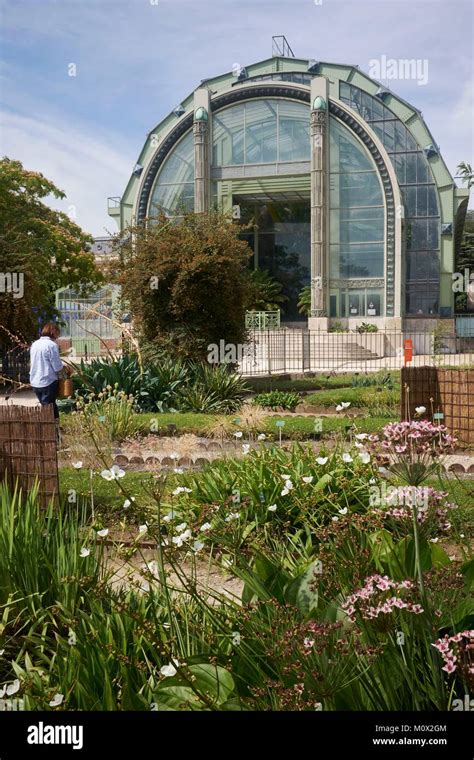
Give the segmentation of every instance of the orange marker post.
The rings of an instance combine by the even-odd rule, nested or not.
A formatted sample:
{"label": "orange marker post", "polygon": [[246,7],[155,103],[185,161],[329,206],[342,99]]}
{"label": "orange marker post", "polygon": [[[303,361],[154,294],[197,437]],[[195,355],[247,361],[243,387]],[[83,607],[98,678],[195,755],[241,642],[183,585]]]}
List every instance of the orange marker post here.
{"label": "orange marker post", "polygon": [[413,360],[413,341],[410,339],[405,339],[404,342],[404,363],[405,365]]}

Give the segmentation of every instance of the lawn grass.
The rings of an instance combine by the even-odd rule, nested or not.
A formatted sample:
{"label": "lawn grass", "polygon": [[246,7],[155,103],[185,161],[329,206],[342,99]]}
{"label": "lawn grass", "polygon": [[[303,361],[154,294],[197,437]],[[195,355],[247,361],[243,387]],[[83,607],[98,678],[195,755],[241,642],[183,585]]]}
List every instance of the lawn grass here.
{"label": "lawn grass", "polygon": [[399,385],[392,389],[371,386],[367,387],[355,387],[336,389],[320,390],[304,398],[304,403],[309,404],[328,407],[335,406],[342,402],[350,402],[353,407],[361,408],[365,407],[370,408],[375,405],[400,406],[400,387]]}
{"label": "lawn grass", "polygon": [[[109,482],[102,478],[99,473],[94,473],[91,480],[90,471],[83,469],[79,470],[69,467],[61,467],[59,471],[60,498],[64,501],[74,501],[80,506],[86,505],[88,514],[92,510],[91,490],[93,495],[94,513],[99,516],[105,513],[115,522],[125,518],[134,522],[143,521],[144,515],[141,510],[153,504],[153,490],[157,488],[157,483],[153,473],[142,471],[127,471],[126,477],[117,482]],[[124,508],[126,496],[136,497],[138,509],[133,506]],[[175,480],[176,476],[172,472],[168,476],[168,488]],[[126,491],[126,495],[122,492],[120,486]]]}
{"label": "lawn grass", "polygon": [[366,376],[372,378],[390,375],[396,384],[400,379],[400,370],[394,370],[381,373],[362,373],[355,372],[339,373],[335,374],[331,373],[323,373],[310,377],[291,379],[276,376],[266,377],[268,376],[246,378],[246,383],[250,389],[256,393],[267,392],[274,390],[304,392],[315,390],[324,390],[342,388],[351,388],[354,381]]}
{"label": "lawn grass", "polygon": [[[363,416],[356,419],[345,416],[324,417],[312,416],[280,416],[276,414],[263,418],[257,432],[262,433],[279,435],[279,428],[275,421],[282,419],[285,423],[281,430],[283,439],[298,439],[312,435],[315,431],[315,420],[322,420],[322,436],[330,435],[336,432],[345,430],[347,426],[354,424],[360,432],[374,432],[386,424],[391,418]],[[194,434],[201,437],[209,427],[216,423],[219,417],[215,415],[186,413],[169,413],[163,414],[143,413],[136,416],[134,427],[136,433],[143,435],[153,433],[163,436],[174,434]],[[237,419],[238,415],[230,415],[231,419]],[[240,429],[236,423],[235,430]],[[170,430],[169,425],[175,426]]]}

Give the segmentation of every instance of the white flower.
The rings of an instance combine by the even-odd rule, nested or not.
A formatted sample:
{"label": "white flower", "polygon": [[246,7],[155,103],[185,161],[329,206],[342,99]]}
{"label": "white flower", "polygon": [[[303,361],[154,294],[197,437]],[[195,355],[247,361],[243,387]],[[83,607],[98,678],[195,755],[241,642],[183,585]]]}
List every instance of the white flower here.
{"label": "white flower", "polygon": [[291,476],[292,475],[286,474],[280,474],[280,477],[284,480],[290,480]]}
{"label": "white flower", "polygon": [[368,434],[364,433],[358,433],[360,434],[356,434],[355,437],[358,440],[365,440],[368,438]]}
{"label": "white flower", "polygon": [[262,433],[257,436],[257,440],[262,441],[264,441],[266,439],[266,435],[263,433]]}
{"label": "white flower", "polygon": [[230,522],[236,520],[240,518],[240,513],[238,512],[232,512],[234,513],[230,513],[225,519],[225,522]]}
{"label": "white flower", "polygon": [[179,667],[179,662],[177,661],[173,661],[175,662],[171,662],[167,665],[161,667],[160,670],[161,675],[165,677],[173,677],[177,672],[177,667]]}
{"label": "white flower", "polygon": [[204,543],[198,540],[196,540],[193,544],[193,551],[197,552],[201,551],[204,547]]}
{"label": "white flower", "polygon": [[108,481],[116,480],[125,476],[125,471],[121,469],[118,465],[114,465],[108,470],[103,470],[100,474],[102,478]]}
{"label": "white flower", "polygon": [[173,495],[178,495],[182,493],[191,493],[191,489],[190,489],[186,487],[179,486],[173,492],[172,491]]}
{"label": "white flower", "polygon": [[429,540],[433,543],[437,543],[439,539],[440,538],[436,537]]}
{"label": "white flower", "polygon": [[125,508],[125,509],[131,506],[131,503],[135,501],[135,497],[131,497],[131,499],[127,499],[124,501],[123,508]]}
{"label": "white flower", "polygon": [[75,646],[77,643],[77,638],[75,632],[71,629],[69,629],[67,643],[71,646]]}
{"label": "white flower", "polygon": [[146,524],[144,524],[139,526],[139,535],[142,534],[146,533],[148,530],[148,525]]}
{"label": "white flower", "polygon": [[316,462],[320,465],[324,465],[327,463],[328,459],[328,457],[318,457],[316,460]]}
{"label": "white flower", "polygon": [[190,538],[192,534],[190,529],[188,529],[178,535],[172,538],[172,541],[176,546],[181,547],[185,541],[186,541]]}
{"label": "white flower", "polygon": [[275,512],[277,508],[277,505],[275,504],[268,506],[268,511],[273,512]]}
{"label": "white flower", "polygon": [[6,692],[7,696],[11,696],[18,692],[20,688],[20,683],[19,679],[15,679],[11,684],[7,685],[6,690]]}
{"label": "white flower", "polygon": [[102,538],[107,536],[109,532],[109,529],[105,528],[98,531],[97,530],[97,535]]}
{"label": "white flower", "polygon": [[162,519],[164,520],[162,521],[167,523],[174,519],[176,515],[176,512],[172,510],[166,514]]}
{"label": "white flower", "polygon": [[61,705],[64,699],[64,695],[59,693],[56,693],[53,698],[49,703],[50,708],[51,707],[56,707]]}
{"label": "white flower", "polygon": [[415,408],[415,412],[420,415],[425,413],[426,411],[426,407],[424,406],[419,406]]}
{"label": "white flower", "polygon": [[177,452],[173,452],[169,454],[170,458],[175,460],[179,459],[179,453]]}
{"label": "white flower", "polygon": [[281,496],[284,496],[288,494],[289,492],[290,491],[286,488],[284,488],[281,492]]}
{"label": "white flower", "polygon": [[211,529],[211,524],[208,522],[204,522],[200,528],[201,533],[202,532],[205,532]]}
{"label": "white flower", "polygon": [[5,651],[5,649],[1,649],[3,650],[0,650],[0,656],[3,656]]}
{"label": "white flower", "polygon": [[83,547],[80,552],[80,557],[84,558],[89,556],[90,554],[90,550]]}
{"label": "white flower", "polygon": [[183,474],[184,471],[183,468],[174,468],[174,473],[179,474]]}
{"label": "white flower", "polygon": [[236,437],[238,439],[242,438],[243,434],[241,431],[237,431],[234,433],[234,437]]}
{"label": "white flower", "polygon": [[77,469],[81,469],[83,465],[82,461],[77,461],[72,463],[73,468]]}
{"label": "white flower", "polygon": [[336,411],[338,412],[342,411],[347,408],[351,405],[351,402],[342,402],[336,406]]}
{"label": "white flower", "polygon": [[353,460],[350,454],[346,453],[343,453],[342,455],[342,459],[345,463],[349,463],[353,461]]}
{"label": "white flower", "polygon": [[250,444],[242,444],[242,448],[243,454],[244,455],[248,454],[250,450]]}
{"label": "white flower", "polygon": [[180,533],[182,533],[187,527],[187,523],[185,522],[182,523],[176,526],[176,530]]}
{"label": "white flower", "polygon": [[293,489],[293,484],[291,480],[289,479],[285,481],[285,487],[288,491]]}
{"label": "white flower", "polygon": [[372,477],[369,481],[369,484],[373,485],[377,483],[377,480],[376,479]]}
{"label": "white flower", "polygon": [[339,517],[335,516],[333,518],[332,516],[332,521],[336,522],[337,521],[339,520]]}
{"label": "white flower", "polygon": [[363,451],[359,453],[359,457],[363,464],[368,464],[371,460],[370,454],[367,452],[365,451]]}
{"label": "white flower", "polygon": [[338,510],[339,514],[343,515],[347,514],[348,510],[347,506]]}
{"label": "white flower", "polygon": [[354,444],[356,448],[361,449],[365,448],[364,447],[362,443],[356,442]]}
{"label": "white flower", "polygon": [[313,480],[313,476],[305,476],[307,477],[303,477],[302,479],[304,483],[311,484]]}

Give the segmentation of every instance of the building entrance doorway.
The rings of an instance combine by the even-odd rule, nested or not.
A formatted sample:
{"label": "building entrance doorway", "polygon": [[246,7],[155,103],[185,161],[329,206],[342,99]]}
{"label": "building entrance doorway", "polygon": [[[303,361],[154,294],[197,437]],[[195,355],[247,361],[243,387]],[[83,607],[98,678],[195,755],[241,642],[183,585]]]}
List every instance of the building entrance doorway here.
{"label": "building entrance doorway", "polygon": [[240,219],[243,224],[251,224],[252,228],[242,234],[242,238],[247,240],[253,252],[251,267],[265,271],[282,285],[282,292],[286,299],[281,306],[281,318],[283,322],[306,321],[307,317],[299,313],[297,305],[303,288],[310,285],[311,270],[310,251],[310,200],[302,195],[292,198],[283,194],[270,197],[234,196],[233,203],[240,207]]}

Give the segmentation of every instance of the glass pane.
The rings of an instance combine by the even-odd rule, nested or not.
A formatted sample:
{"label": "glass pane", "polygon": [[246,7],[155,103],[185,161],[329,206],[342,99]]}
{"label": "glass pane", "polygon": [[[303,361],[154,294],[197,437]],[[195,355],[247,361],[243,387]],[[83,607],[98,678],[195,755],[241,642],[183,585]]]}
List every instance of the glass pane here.
{"label": "glass pane", "polygon": [[310,159],[310,113],[309,108],[301,104],[280,101],[278,106],[279,120],[279,161],[301,161]]}
{"label": "glass pane", "polygon": [[405,184],[405,173],[406,159],[406,155],[402,153],[402,154],[395,155],[392,157],[392,161],[394,164],[397,177],[399,184]]}
{"label": "glass pane", "polygon": [[383,118],[383,106],[379,99],[373,96],[372,101],[372,105],[373,119],[376,120],[382,120]]}
{"label": "glass pane", "polygon": [[361,316],[365,314],[364,302],[365,300],[363,292],[355,291],[348,291],[348,316],[352,317],[355,316]]}
{"label": "glass pane", "polygon": [[376,134],[383,144],[384,139],[383,128],[383,122],[373,122],[372,126]]}
{"label": "glass pane", "polygon": [[345,102],[350,102],[350,85],[347,84],[343,82],[340,82],[340,98]]}
{"label": "glass pane", "polygon": [[163,184],[175,184],[183,182],[189,182],[194,180],[194,138],[192,129],[172,150],[164,162],[158,176],[158,183]]}
{"label": "glass pane", "polygon": [[404,151],[406,148],[406,128],[398,119],[395,123],[395,151]]}
{"label": "glass pane", "polygon": [[408,153],[406,156],[406,182],[410,184],[416,183],[416,154],[412,153]]}
{"label": "glass pane", "polygon": [[383,309],[383,291],[379,289],[367,289],[366,293],[367,311],[367,316],[378,316],[382,315]]}
{"label": "glass pane", "polygon": [[426,216],[428,211],[427,206],[427,188],[424,186],[417,186],[417,216]]}
{"label": "glass pane", "polygon": [[429,169],[426,158],[423,153],[419,152],[417,155],[417,181],[423,183],[429,181]]}
{"label": "glass pane", "polygon": [[218,166],[222,166],[236,164],[242,164],[244,157],[244,105],[237,105],[219,112],[213,116],[213,165]]}
{"label": "glass pane", "polygon": [[395,148],[395,121],[384,121],[384,136],[383,141],[387,152],[393,152]]}
{"label": "glass pane", "polygon": [[367,121],[372,121],[372,97],[366,93],[362,93],[362,114],[363,118]]}
{"label": "glass pane", "polygon": [[332,192],[331,205],[335,207],[359,206],[375,206],[383,204],[382,192],[376,172],[353,172],[349,174],[341,174],[340,177],[338,191]]}
{"label": "glass pane", "polygon": [[331,277],[355,278],[384,277],[384,248],[383,243],[366,243],[364,244],[356,244],[330,245]]}
{"label": "glass pane", "polygon": [[409,250],[426,249],[428,244],[427,229],[427,220],[421,219],[413,219],[409,225],[409,232],[407,240],[407,247]]}
{"label": "glass pane", "polygon": [[405,207],[406,205],[407,216],[412,217],[416,216],[416,203],[417,195],[416,191],[417,189],[415,185],[404,188]]}
{"label": "glass pane", "polygon": [[352,134],[343,126],[332,117],[330,119],[330,172],[345,172],[365,170],[373,170],[374,166],[369,154],[366,150]]}
{"label": "glass pane", "polygon": [[150,215],[155,215],[158,211],[162,211],[168,215],[178,214],[183,211],[193,210],[194,206],[194,182],[189,184],[171,185],[157,185],[154,190],[150,206]]}
{"label": "glass pane", "polygon": [[245,159],[246,163],[265,163],[277,161],[277,102],[268,100],[266,101],[262,100],[245,104]]}
{"label": "glass pane", "polygon": [[437,216],[439,212],[438,209],[437,191],[435,185],[429,185],[427,189],[428,191],[428,216]]}
{"label": "glass pane", "polygon": [[406,136],[407,142],[406,147],[408,151],[414,151],[418,150],[418,146],[416,142],[408,128],[407,128],[406,132],[407,138]]}
{"label": "glass pane", "polygon": [[429,219],[427,223],[428,227],[428,239],[427,248],[430,250],[437,250],[439,247],[439,219]]}

